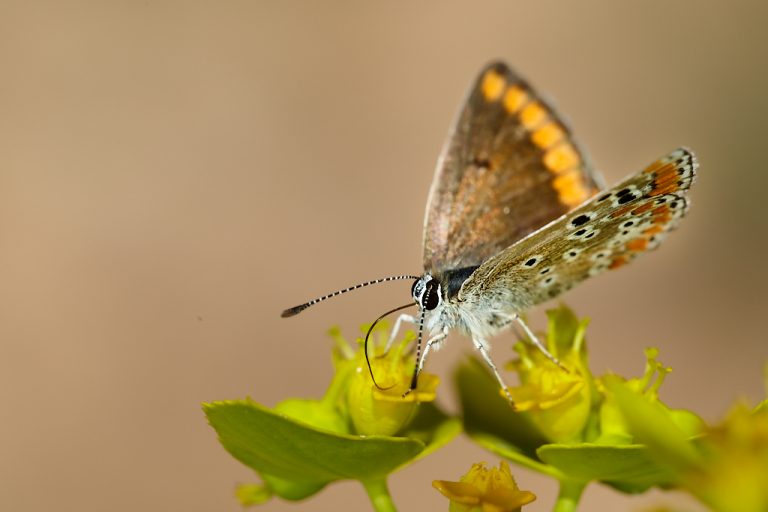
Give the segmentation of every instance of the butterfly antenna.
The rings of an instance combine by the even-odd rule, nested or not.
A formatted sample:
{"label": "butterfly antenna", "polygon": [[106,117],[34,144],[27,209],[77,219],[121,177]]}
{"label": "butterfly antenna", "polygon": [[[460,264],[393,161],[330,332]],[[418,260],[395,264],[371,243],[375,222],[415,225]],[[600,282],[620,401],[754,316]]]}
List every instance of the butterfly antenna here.
{"label": "butterfly antenna", "polygon": [[396,276],[392,276],[365,282],[346,288],[337,291],[312,300],[300,305],[284,310],[280,315],[284,318],[294,316],[313,305],[333,297],[367,286],[391,281],[409,279],[413,280],[420,279],[420,276],[406,275],[400,275]]}
{"label": "butterfly antenna", "polygon": [[366,361],[371,378],[375,386],[380,390],[384,391],[392,388],[394,385],[387,387],[382,387],[378,385],[374,376],[369,358],[368,347],[369,337],[377,323],[385,317],[393,313],[412,306],[417,305],[414,303],[410,303],[405,305],[395,308],[379,316],[371,325],[366,333],[364,345],[364,350]]}
{"label": "butterfly antenna", "polygon": [[416,389],[417,387],[419,372],[419,367],[421,355],[421,348],[423,329],[424,319],[426,310],[422,307],[421,310],[419,320],[419,325],[417,341],[416,357],[416,361],[412,378],[411,383],[408,390],[403,394],[403,397],[407,396],[410,392]]}

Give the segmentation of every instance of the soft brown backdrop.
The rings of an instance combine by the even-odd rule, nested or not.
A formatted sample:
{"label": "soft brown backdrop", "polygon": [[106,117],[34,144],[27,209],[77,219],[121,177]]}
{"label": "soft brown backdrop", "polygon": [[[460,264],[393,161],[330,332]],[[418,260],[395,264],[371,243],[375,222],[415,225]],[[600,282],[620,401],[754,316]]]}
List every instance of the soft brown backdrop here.
{"label": "soft brown backdrop", "polygon": [[[334,288],[393,273],[420,271],[421,217],[435,162],[452,115],[476,71],[490,58],[503,57],[554,99],[611,183],[682,143],[697,150],[701,164],[691,215],[661,250],[570,292],[567,302],[594,320],[589,335],[594,370],[639,374],[646,345],[661,346],[662,360],[675,368],[662,393],[670,405],[690,407],[714,421],[737,399],[763,397],[761,368],[768,355],[765,332],[766,288],[768,81],[765,2],[537,2],[535,7],[521,2],[112,2],[2,2],[0,15],[0,509],[11,511],[239,510],[231,492],[236,481],[252,481],[254,476],[222,450],[200,411],[200,401],[251,396],[270,405],[288,396],[319,396],[331,375],[326,328],[338,322],[349,334],[387,308],[408,300],[409,284],[393,284],[358,292],[284,321],[279,310]],[[498,461],[462,438],[444,450],[392,477],[391,488],[403,510],[446,510],[447,504],[429,485],[433,478],[457,478],[476,460]],[[311,501],[298,505],[272,502],[267,510],[367,510],[368,503],[359,485],[333,485]],[[631,499],[597,487],[588,489],[583,510],[638,510],[651,504],[676,503],[698,511],[686,498],[656,494]],[[471,347],[458,336],[429,363],[444,378],[442,402],[452,406],[448,371]],[[520,485],[541,495],[530,512],[550,510],[554,488],[549,481],[517,469]],[[511,336],[496,340],[496,354],[508,352]]]}

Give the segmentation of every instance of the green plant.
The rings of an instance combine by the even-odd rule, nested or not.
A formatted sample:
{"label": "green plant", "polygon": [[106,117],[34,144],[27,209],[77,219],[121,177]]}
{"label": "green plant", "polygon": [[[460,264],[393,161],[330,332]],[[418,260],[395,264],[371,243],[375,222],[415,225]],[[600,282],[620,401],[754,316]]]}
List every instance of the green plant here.
{"label": "green plant", "polygon": [[[394,387],[382,391],[372,386],[360,339],[358,352],[353,352],[335,328],[330,333],[336,343],[333,357],[336,373],[324,397],[318,400],[304,399],[288,399],[271,410],[249,399],[208,403],[203,406],[209,422],[216,431],[223,446],[236,459],[253,469],[261,476],[263,483],[240,486],[236,494],[244,505],[264,503],[274,496],[289,500],[301,500],[313,495],[331,482],[348,479],[362,482],[376,511],[395,511],[387,486],[387,475],[447,443],[461,431],[459,419],[449,417],[432,404],[438,383],[437,376],[426,374],[415,391],[403,400],[401,396],[410,381],[411,363],[405,351],[409,336],[385,357],[371,357],[373,370],[382,382]],[[374,331],[374,349],[382,348],[387,326],[382,325]]]}
{"label": "green plant", "polygon": [[[385,325],[374,330],[371,364],[382,391],[372,384],[361,345],[354,352],[336,330],[332,330],[335,375],[324,397],[318,400],[288,399],[271,410],[249,399],[204,404],[204,410],[225,449],[260,475],[263,483],[240,486],[236,494],[244,505],[263,503],[275,496],[290,500],[304,500],[335,480],[352,479],[362,482],[376,511],[396,510],[386,485],[387,475],[450,442],[463,429],[474,442],[502,458],[558,480],[560,490],[552,508],[556,512],[576,511],[584,488],[593,482],[607,485],[622,493],[641,493],[653,487],[684,489],[716,512],[768,511],[768,400],[753,409],[738,403],[721,425],[708,426],[692,411],[670,408],[660,400],[657,392],[671,369],[658,362],[658,349],[646,349],[645,371],[636,379],[607,374],[597,377],[590,372],[585,334],[588,320],[579,320],[571,310],[563,306],[548,312],[547,349],[561,361],[562,367],[554,364],[529,343],[521,341],[514,346],[518,357],[506,367],[518,374],[519,385],[509,389],[516,405],[512,408],[485,365],[473,356],[456,367],[454,379],[462,410],[457,418],[447,415],[434,405],[438,377],[423,373],[418,389],[403,399],[401,395],[408,385],[413,363],[406,349],[414,336],[410,333],[386,355],[380,353],[387,333]],[[504,463],[496,470],[475,464],[458,482],[436,480],[434,486],[450,499],[450,511],[516,511],[536,497],[530,492],[520,491]]]}

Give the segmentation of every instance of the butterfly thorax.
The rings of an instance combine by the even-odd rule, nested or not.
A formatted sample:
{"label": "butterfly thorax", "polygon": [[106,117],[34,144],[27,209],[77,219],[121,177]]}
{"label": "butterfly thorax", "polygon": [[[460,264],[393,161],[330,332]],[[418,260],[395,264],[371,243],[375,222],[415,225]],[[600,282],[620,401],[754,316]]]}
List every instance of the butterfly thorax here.
{"label": "butterfly thorax", "polygon": [[449,270],[433,274],[426,273],[414,283],[412,290],[413,299],[425,311],[427,331],[433,335],[446,330],[458,330],[470,337],[490,338],[508,326],[518,309],[512,305],[516,302],[508,297],[498,301],[490,300],[482,305],[460,300],[459,293],[462,285],[478,267],[473,266],[459,269]]}

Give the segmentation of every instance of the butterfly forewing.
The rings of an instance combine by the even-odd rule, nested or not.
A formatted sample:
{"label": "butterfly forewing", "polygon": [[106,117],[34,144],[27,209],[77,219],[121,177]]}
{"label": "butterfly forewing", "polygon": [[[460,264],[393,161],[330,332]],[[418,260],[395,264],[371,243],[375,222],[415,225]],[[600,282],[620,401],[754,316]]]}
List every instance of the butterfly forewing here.
{"label": "butterfly forewing", "polygon": [[481,265],[464,283],[459,293],[459,299],[467,305],[497,303],[499,308],[517,311],[555,297],[583,280],[609,269],[621,267],[642,252],[655,248],[684,215],[688,206],[686,196],[695,176],[697,165],[694,155],[686,149],[679,149],[652,164],[644,170],[626,179],[611,189],[603,192],[579,207],[504,250]]}
{"label": "butterfly forewing", "polygon": [[424,266],[429,273],[477,266],[530,233],[572,209],[597,192],[601,179],[592,169],[564,123],[547,103],[523,80],[503,63],[492,63],[482,71],[458,114],[440,158],[427,205],[424,232]]}

